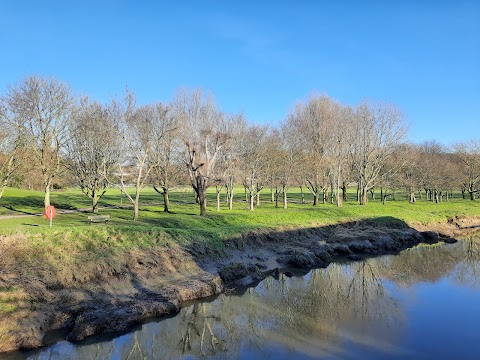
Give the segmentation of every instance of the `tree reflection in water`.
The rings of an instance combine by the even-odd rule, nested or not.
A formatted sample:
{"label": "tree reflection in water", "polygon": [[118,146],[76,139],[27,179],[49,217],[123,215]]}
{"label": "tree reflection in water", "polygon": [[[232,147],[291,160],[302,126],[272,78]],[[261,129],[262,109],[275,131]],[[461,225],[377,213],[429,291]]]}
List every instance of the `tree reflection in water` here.
{"label": "tree reflection in water", "polygon": [[379,257],[348,264],[331,264],[328,268],[313,270],[304,276],[290,277],[280,274],[279,279],[267,278],[257,286],[232,294],[222,295],[211,302],[196,303],[181,310],[177,316],[160,321],[144,324],[141,329],[108,341],[73,345],[66,342],[61,342],[30,357],[30,359],[173,359],[189,357],[239,358],[244,350],[253,351],[260,357],[269,357],[274,349],[281,348],[287,358],[289,353],[315,357],[326,355],[341,355],[347,342],[384,352],[399,351],[394,346],[406,331],[403,303],[394,297],[391,288],[408,288],[420,282],[433,282],[448,275],[454,281],[467,286],[479,286],[479,266],[480,258],[479,245],[473,238],[453,245],[423,246],[404,251],[400,255]]}

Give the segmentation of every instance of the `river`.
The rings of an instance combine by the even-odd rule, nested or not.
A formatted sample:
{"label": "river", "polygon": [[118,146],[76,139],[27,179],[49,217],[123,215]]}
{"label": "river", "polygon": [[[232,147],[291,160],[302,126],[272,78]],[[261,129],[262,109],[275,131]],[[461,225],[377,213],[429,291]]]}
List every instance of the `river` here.
{"label": "river", "polygon": [[62,341],[36,351],[10,353],[4,357],[9,360],[28,359],[193,359],[201,358],[234,359],[480,359],[480,239],[470,238],[451,245],[420,246],[406,250],[397,255],[387,255],[356,262],[330,264],[327,268],[312,270],[304,274],[287,271],[264,280],[254,287],[232,291],[207,301],[195,302],[183,308],[176,316],[148,322],[125,334],[107,337],[95,337],[76,344]]}

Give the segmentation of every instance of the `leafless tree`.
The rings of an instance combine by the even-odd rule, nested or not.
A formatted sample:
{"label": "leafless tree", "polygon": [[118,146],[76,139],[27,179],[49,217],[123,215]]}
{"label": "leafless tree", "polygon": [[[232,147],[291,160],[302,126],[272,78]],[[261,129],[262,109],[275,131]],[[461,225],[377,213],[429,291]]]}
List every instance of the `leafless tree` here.
{"label": "leafless tree", "polygon": [[427,200],[437,203],[442,202],[444,197],[448,200],[449,190],[456,187],[460,187],[462,178],[457,175],[462,172],[457,159],[455,159],[453,154],[449,153],[445,147],[435,141],[428,141],[419,145],[419,154],[420,160],[418,164],[422,178],[422,183],[425,189]]}
{"label": "leafless tree", "polygon": [[227,199],[229,210],[233,210],[233,203],[235,183],[239,177],[241,178],[240,170],[241,158],[241,150],[242,138],[248,126],[243,114],[239,114],[232,122],[232,140],[228,148],[228,152],[225,153],[225,160],[227,164],[225,174],[225,185],[227,192]]}
{"label": "leafless tree", "polygon": [[61,158],[61,152],[65,144],[71,119],[76,110],[76,100],[68,85],[54,79],[35,76],[30,76],[7,90],[6,101],[11,122],[15,123],[23,141],[31,148],[36,164],[41,168],[42,180],[45,193],[44,202],[45,209],[50,205],[50,193],[53,180],[60,172]]}
{"label": "leafless tree", "polygon": [[177,95],[173,105],[174,113],[181,125],[181,130],[182,140],[185,146],[185,155],[184,159],[190,178],[192,187],[199,202],[201,216],[206,216],[206,190],[217,176],[217,163],[221,151],[231,138],[228,132],[228,118],[218,110],[216,105],[211,97],[204,97],[201,90],[197,90],[192,92],[180,91]]}
{"label": "leafless tree", "polygon": [[0,198],[2,197],[5,189],[6,188],[15,172],[19,167],[21,163],[18,158],[22,148],[22,144],[15,127],[8,120],[8,108],[4,100],[0,98]]}
{"label": "leafless tree", "polygon": [[415,203],[417,200],[416,195],[424,186],[424,177],[422,173],[422,162],[420,150],[417,146],[410,144],[404,144],[399,148],[395,157],[399,158],[399,160],[395,159],[393,161],[399,161],[402,165],[398,172],[397,177],[399,185],[405,189],[410,203]]}
{"label": "leafless tree", "polygon": [[[330,142],[330,147],[327,153],[330,161],[329,162],[331,166],[330,173],[332,196],[332,204],[335,195],[337,207],[341,207],[346,193],[345,175],[348,173],[348,166],[347,162],[349,151],[351,144],[351,125],[354,119],[354,113],[352,107],[345,107],[338,103],[332,101],[330,108],[330,113],[331,127],[329,144]],[[340,189],[343,189],[343,193],[340,197]]]}
{"label": "leafless tree", "polygon": [[289,116],[287,122],[287,126],[299,134],[300,137],[304,139],[304,146],[300,153],[302,158],[308,163],[308,171],[306,175],[306,185],[314,197],[314,205],[318,204],[319,195],[323,190],[323,202],[326,202],[330,176],[331,167],[327,164],[326,159],[331,148],[331,132],[334,127],[336,104],[328,97],[323,95],[319,97],[311,97],[306,104],[301,103],[297,104],[296,108]]}
{"label": "leafless tree", "polygon": [[69,135],[66,144],[66,159],[65,164],[72,174],[81,190],[85,195],[92,199],[92,212],[98,213],[98,202],[110,185],[113,174],[118,165],[120,156],[120,140],[119,125],[111,109],[96,102],[89,102],[88,99],[84,99],[69,129]]}
{"label": "leafless tree", "polygon": [[280,171],[278,177],[283,196],[283,207],[285,210],[288,206],[287,191],[293,180],[295,175],[299,168],[299,162],[301,159],[296,155],[300,152],[302,145],[302,139],[299,133],[292,129],[287,124],[283,124],[281,131],[277,136],[279,146],[277,159],[279,159],[277,166]]}
{"label": "leafless tree", "polygon": [[471,201],[475,199],[475,194],[480,191],[480,140],[472,140],[467,142],[455,145],[454,148],[457,160],[460,160],[461,166],[462,181],[466,190],[469,193]]}
{"label": "leafless tree", "polygon": [[258,189],[260,188],[259,183],[264,176],[267,160],[270,155],[265,151],[269,130],[267,126],[250,126],[244,134],[241,140],[241,169],[243,176],[243,185],[248,193],[249,210],[254,211],[254,201],[257,195]]}
{"label": "leafless tree", "polygon": [[[116,108],[117,118],[121,119],[121,128],[120,128],[124,149],[122,150],[123,158],[120,162],[120,188],[130,202],[134,207],[134,214],[133,219],[138,221],[139,211],[139,200],[141,191],[153,169],[159,166],[162,159],[156,151],[165,138],[167,130],[165,126],[164,117],[167,116],[168,108],[162,104],[148,105],[137,108],[134,94],[127,92],[126,99],[121,103],[117,101]],[[127,188],[128,184],[127,179],[133,183],[135,188],[135,195],[130,195]]]}
{"label": "leafless tree", "polygon": [[184,170],[182,158],[181,140],[179,134],[179,125],[177,120],[172,111],[163,104],[157,103],[152,106],[151,113],[152,120],[154,123],[154,127],[160,136],[156,136],[153,145],[153,150],[148,162],[152,167],[150,177],[152,184],[154,190],[163,196],[164,204],[164,212],[169,212],[169,192],[170,188],[178,183],[182,177]]}
{"label": "leafless tree", "polygon": [[229,210],[233,210],[233,203],[235,184],[238,178],[241,178],[241,172],[240,168],[241,160],[241,150],[242,138],[247,128],[247,124],[243,114],[236,114],[227,118],[227,132],[229,135],[230,139],[221,150],[219,154],[219,159],[217,164],[216,177],[214,181],[216,187],[217,201],[217,211],[220,210],[220,192],[224,187],[226,191],[226,200]]}
{"label": "leafless tree", "polygon": [[352,126],[353,133],[351,152],[352,162],[358,181],[360,193],[360,204],[367,205],[367,195],[369,190],[374,188],[380,177],[386,161],[394,152],[405,137],[407,129],[402,113],[393,105],[389,105],[377,104],[373,105],[367,102],[364,102],[357,106],[355,113],[355,120]]}

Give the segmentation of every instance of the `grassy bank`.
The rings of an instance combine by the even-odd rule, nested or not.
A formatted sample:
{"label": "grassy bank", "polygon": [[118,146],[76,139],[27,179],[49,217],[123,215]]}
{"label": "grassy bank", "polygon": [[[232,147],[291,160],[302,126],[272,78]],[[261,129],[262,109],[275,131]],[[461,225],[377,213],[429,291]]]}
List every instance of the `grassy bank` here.
{"label": "grassy bank", "polygon": [[[31,269],[59,269],[64,272],[65,283],[81,278],[94,276],[103,261],[106,267],[116,267],[116,262],[120,259],[121,266],[126,265],[122,258],[127,253],[155,250],[168,245],[182,246],[195,241],[213,248],[223,249],[222,242],[249,232],[307,228],[366,219],[384,219],[388,217],[409,224],[429,224],[443,222],[456,216],[480,217],[480,202],[461,199],[459,195],[450,201],[437,204],[423,200],[411,205],[405,200],[388,201],[384,206],[380,201],[372,201],[366,206],[360,206],[354,200],[354,192],[349,193],[349,200],[340,208],[330,204],[320,204],[314,208],[310,194],[306,195],[306,204],[301,204],[299,189],[291,189],[289,209],[276,208],[267,190],[261,197],[262,202],[253,212],[249,212],[241,189],[237,189],[237,199],[231,212],[223,203],[221,211],[217,212],[214,207],[215,195],[213,191],[209,191],[209,217],[198,217],[198,208],[189,189],[185,189],[172,192],[170,209],[174,213],[164,213],[160,195],[149,189],[144,189],[139,221],[132,222],[132,208],[112,208],[107,206],[127,205],[125,198],[121,199],[119,190],[112,189],[102,200],[100,214],[109,214],[111,219],[108,224],[90,224],[87,219],[88,213],[78,212],[57,215],[51,229],[47,220],[41,216],[31,216],[8,219],[9,215],[37,214],[42,212],[42,193],[8,188],[0,202],[0,233],[3,237],[0,250],[0,262],[14,264],[28,264]],[[59,209],[83,209],[89,206],[89,199],[76,190],[64,192],[57,192],[52,195],[52,203]],[[81,274],[75,274],[77,265],[83,268]],[[90,266],[93,274],[87,274]]]}
{"label": "grassy bank", "polygon": [[[253,232],[258,233],[276,231],[282,241],[283,251],[288,251],[290,245],[295,243],[297,255],[302,253],[306,245],[302,236],[290,230],[353,222],[364,219],[371,219],[362,225],[364,234],[369,233],[364,228],[374,221],[389,232],[391,221],[396,222],[397,227],[418,224],[426,225],[445,222],[454,217],[480,217],[479,203],[457,197],[448,202],[436,204],[424,200],[412,205],[405,200],[388,201],[384,206],[378,201],[372,201],[366,206],[360,206],[354,201],[355,193],[349,193],[349,200],[340,208],[330,204],[311,205],[313,199],[307,194],[306,204],[302,204],[299,189],[291,189],[289,209],[276,208],[267,191],[261,196],[262,203],[251,213],[240,189],[232,212],[223,204],[220,212],[215,211],[215,193],[211,190],[208,195],[209,204],[207,217],[200,217],[189,188],[172,192],[170,209],[173,213],[164,213],[160,195],[148,189],[143,192],[139,221],[132,222],[133,210],[128,205],[117,190],[111,190],[102,200],[100,213],[111,216],[108,224],[90,224],[87,218],[89,211],[78,211],[57,215],[52,228],[43,216],[30,216],[42,212],[42,193],[7,189],[0,203],[0,344],[8,344],[4,348],[14,349],[23,346],[39,346],[40,342],[24,345],[17,344],[26,327],[42,329],[42,306],[47,308],[54,302],[58,308],[82,305],[87,297],[95,304],[100,299],[107,302],[128,296],[137,301],[137,294],[147,288],[162,295],[165,283],[177,284],[205,274],[204,262],[215,262],[225,249],[224,241],[232,239],[240,245],[242,235]],[[76,190],[52,193],[52,203],[59,209],[82,209],[90,207],[89,199]],[[249,259],[258,255],[256,251],[262,249],[261,244],[257,250],[239,249],[239,253]],[[349,241],[359,239],[359,232],[354,228],[347,231]],[[280,245],[276,238],[269,244],[275,248]],[[34,338],[38,340],[44,335],[38,333]],[[33,316],[36,325],[29,325]],[[334,236],[341,238],[339,229]],[[197,294],[188,289],[187,294]],[[207,276],[215,276],[215,270]]]}
{"label": "grassy bank", "polygon": [[[278,208],[271,202],[269,191],[264,191],[261,196],[261,204],[252,212],[248,211],[241,189],[237,189],[237,195],[234,210],[230,211],[222,202],[222,211],[215,211],[215,195],[212,189],[208,194],[209,216],[205,218],[198,216],[198,206],[194,204],[191,191],[183,189],[172,192],[170,210],[174,213],[164,213],[160,195],[149,189],[144,190],[141,197],[140,218],[138,222],[132,222],[132,211],[125,198],[120,196],[119,190],[112,189],[102,198],[100,214],[109,214],[111,219],[108,225],[90,225],[85,212],[77,212],[57,215],[50,230],[48,220],[40,216],[8,218],[9,215],[24,215],[42,213],[43,193],[8,188],[0,202],[0,235],[31,234],[34,238],[47,236],[52,242],[67,238],[73,241],[84,241],[107,238],[121,241],[114,246],[135,247],[151,246],[152,234],[162,241],[173,240],[181,242],[191,240],[221,241],[254,230],[265,230],[298,227],[312,227],[369,218],[389,216],[410,224],[428,224],[445,221],[456,216],[480,216],[480,202],[461,199],[458,193],[451,201],[436,204],[422,199],[414,204],[409,204],[400,193],[396,201],[389,201],[383,206],[380,201],[370,201],[367,206],[360,206],[354,200],[355,194],[350,192],[348,201],[340,208],[330,204],[321,204],[315,207],[311,205],[312,201],[310,194],[306,194],[306,204],[301,204],[299,188],[290,189],[288,209]],[[52,203],[59,209],[88,209],[90,205],[89,199],[77,190],[52,193]],[[112,206],[126,206],[123,208],[107,208]],[[94,242],[88,246],[96,246]]]}

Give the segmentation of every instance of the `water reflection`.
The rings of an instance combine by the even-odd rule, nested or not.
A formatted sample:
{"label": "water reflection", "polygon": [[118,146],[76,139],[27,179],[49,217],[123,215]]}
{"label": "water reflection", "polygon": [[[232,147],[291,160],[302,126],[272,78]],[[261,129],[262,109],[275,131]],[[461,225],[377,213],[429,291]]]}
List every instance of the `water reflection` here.
{"label": "water reflection", "polygon": [[92,340],[74,345],[64,341],[29,356],[29,359],[168,359],[211,357],[216,358],[286,358],[351,357],[368,354],[370,358],[414,356],[415,350],[407,338],[414,323],[408,316],[407,308],[412,303],[404,300],[414,296],[415,288],[418,284],[435,283],[442,279],[446,279],[456,286],[478,289],[480,256],[478,239],[472,238],[452,245],[422,246],[407,250],[396,256],[385,256],[347,264],[332,264],[326,269],[313,270],[304,276],[288,277],[281,273],[278,279],[268,278],[255,287],[236,293],[223,295],[210,302],[197,303],[185,308],[175,317],[145,324],[138,330],[107,341]]}

